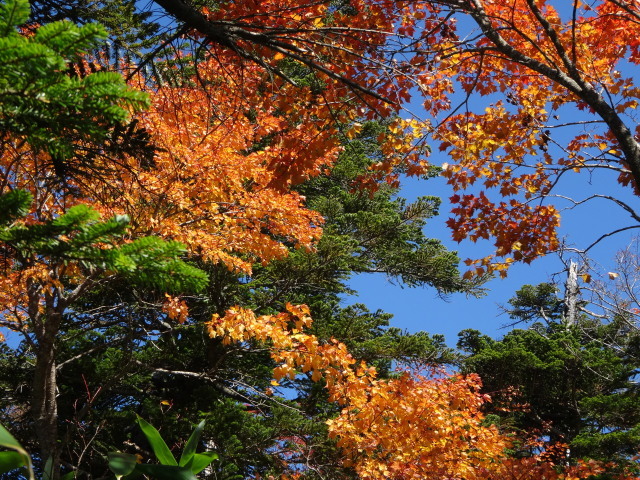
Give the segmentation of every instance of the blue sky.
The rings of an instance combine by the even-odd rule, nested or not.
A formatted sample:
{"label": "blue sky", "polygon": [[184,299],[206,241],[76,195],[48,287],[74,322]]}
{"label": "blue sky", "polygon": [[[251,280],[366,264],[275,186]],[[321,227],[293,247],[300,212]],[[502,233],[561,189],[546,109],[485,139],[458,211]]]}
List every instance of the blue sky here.
{"label": "blue sky", "polygon": [[[564,283],[563,264],[556,254],[533,261],[530,265],[516,264],[510,269],[507,279],[496,278],[487,283],[488,294],[481,298],[466,297],[462,294],[455,294],[443,301],[432,288],[402,288],[389,282],[382,274],[361,274],[351,279],[350,284],[360,295],[345,299],[345,303],[362,302],[371,310],[381,309],[393,314],[392,325],[413,332],[422,330],[434,334],[444,334],[449,345],[455,347],[458,332],[466,328],[474,328],[494,337],[500,337],[509,330],[501,327],[510,322],[509,316],[501,313],[500,305],[506,306],[508,301],[522,285],[553,281]],[[603,200],[595,200],[578,208],[563,212],[560,231],[562,237],[583,247],[589,244],[602,234],[630,223],[629,216],[610,202]],[[466,241],[459,244],[451,240],[451,234],[445,224],[450,206],[447,199],[453,193],[442,177],[426,181],[411,179],[405,182],[401,195],[410,200],[422,195],[435,195],[441,197],[443,201],[439,216],[430,220],[424,231],[430,237],[440,239],[449,249],[458,251],[461,259],[482,256],[482,249],[490,246],[476,244]],[[620,186],[612,175],[593,178],[581,173],[558,187],[558,192],[579,198],[602,191],[625,199],[633,205],[638,203],[638,198],[633,196],[630,189]],[[635,230],[608,238],[590,252],[590,256],[599,263],[604,271],[610,270],[614,254],[627,246]],[[439,163],[447,161],[445,154],[433,155],[432,162]]]}

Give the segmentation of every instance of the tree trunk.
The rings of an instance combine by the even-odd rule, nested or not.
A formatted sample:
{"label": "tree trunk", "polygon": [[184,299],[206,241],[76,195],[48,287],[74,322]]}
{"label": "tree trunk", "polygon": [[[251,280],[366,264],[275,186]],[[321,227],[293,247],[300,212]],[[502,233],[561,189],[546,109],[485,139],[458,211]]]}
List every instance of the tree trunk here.
{"label": "tree trunk", "polygon": [[56,343],[65,307],[62,301],[55,301],[58,296],[44,291],[45,307],[45,312],[40,311],[41,307],[40,301],[43,293],[42,289],[38,282],[31,281],[28,288],[29,298],[29,314],[33,327],[36,343],[36,359],[31,396],[31,409],[40,449],[40,460],[44,466],[50,460],[49,480],[55,480],[59,479],[60,451],[58,441],[58,421],[56,392],[57,388],[56,355]]}
{"label": "tree trunk", "polygon": [[575,262],[571,261],[569,267],[568,276],[565,285],[564,312],[564,324],[567,326],[571,326],[575,324],[577,319],[578,301],[580,292],[578,284],[578,277],[577,272],[578,266]]}
{"label": "tree trunk", "polygon": [[59,453],[58,444],[58,423],[56,392],[57,387],[56,378],[55,345],[53,338],[52,341],[39,342],[33,381],[32,400],[32,410],[35,423],[36,433],[40,447],[41,460],[44,464],[50,457],[52,469],[50,478],[54,480],[58,478]]}

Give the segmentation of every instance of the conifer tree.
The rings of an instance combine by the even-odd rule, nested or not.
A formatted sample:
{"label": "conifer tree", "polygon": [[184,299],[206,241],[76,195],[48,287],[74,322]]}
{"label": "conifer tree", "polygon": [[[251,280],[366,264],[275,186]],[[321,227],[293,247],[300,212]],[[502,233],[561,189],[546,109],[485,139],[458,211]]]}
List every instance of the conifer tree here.
{"label": "conifer tree", "polygon": [[[350,292],[346,280],[353,274],[375,271],[411,286],[433,285],[448,294],[458,291],[477,293],[478,285],[462,280],[457,270],[457,256],[423,234],[424,223],[435,211],[438,199],[428,199],[414,208],[395,196],[397,189],[384,185],[373,195],[352,189],[353,183],[375,159],[377,131],[385,127],[371,123],[352,141],[333,171],[299,186],[308,203],[325,216],[324,235],[314,251],[293,248],[287,258],[254,267],[252,278],[239,276],[218,265],[199,263],[211,279],[205,294],[184,296],[190,315],[182,325],[159,314],[150,307],[158,301],[157,295],[142,288],[131,290],[121,282],[110,282],[88,292],[74,307],[79,318],[82,312],[102,311],[105,327],[82,334],[81,324],[68,321],[61,327],[67,340],[59,345],[60,418],[70,419],[64,438],[66,459],[76,458],[85,451],[80,469],[97,475],[106,468],[103,457],[108,450],[128,444],[130,454],[144,451],[144,440],[133,426],[134,413],[143,416],[172,438],[186,438],[193,423],[202,417],[208,419],[202,439],[214,445],[221,458],[211,466],[218,479],[243,478],[255,472],[277,475],[296,463],[333,478],[352,478],[353,472],[343,467],[341,453],[328,438],[326,421],[339,413],[339,407],[329,401],[322,385],[303,377],[293,381],[282,381],[283,391],[271,385],[273,364],[264,343],[224,346],[220,340],[210,339],[202,323],[236,305],[248,305],[259,314],[273,314],[285,309],[286,303],[308,303],[315,319],[312,332],[325,342],[333,338],[343,341],[356,358],[377,366],[381,376],[393,376],[392,362],[451,363],[456,357],[440,335],[410,334],[390,326],[391,314],[370,311],[363,305],[344,306],[340,296]],[[424,255],[424,247],[432,249],[432,255]],[[390,261],[404,255],[403,263]],[[85,390],[96,393],[90,401]],[[149,332],[157,332],[157,338],[149,339]],[[24,430],[17,421],[15,430]],[[271,388],[273,396],[264,395]],[[82,423],[82,430],[72,427]]]}
{"label": "conifer tree", "polygon": [[582,313],[574,324],[563,322],[564,300],[558,297],[556,286],[544,283],[536,286],[524,285],[509,302],[508,314],[515,323],[529,323],[529,327],[514,329],[497,341],[472,329],[461,332],[458,345],[466,355],[462,361],[462,371],[478,373],[483,378],[483,390],[491,393],[493,400],[485,409],[505,430],[514,432],[522,438],[522,454],[526,452],[527,436],[546,439],[547,444],[564,443],[569,448],[559,453],[567,461],[584,458],[612,461],[614,471],[625,465],[634,465],[632,460],[640,446],[640,410],[638,406],[638,391],[634,381],[640,359],[638,348],[638,330],[628,328],[628,320],[620,317],[605,320]]}

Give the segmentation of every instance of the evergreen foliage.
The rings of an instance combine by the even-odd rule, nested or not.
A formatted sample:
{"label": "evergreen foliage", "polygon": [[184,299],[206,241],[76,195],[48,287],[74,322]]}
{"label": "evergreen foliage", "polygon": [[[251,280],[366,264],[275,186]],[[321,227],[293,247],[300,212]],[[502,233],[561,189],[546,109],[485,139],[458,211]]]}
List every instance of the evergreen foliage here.
{"label": "evergreen foliage", "polygon": [[[475,295],[482,295],[481,281],[462,280],[458,267],[460,260],[455,252],[450,251],[438,240],[427,237],[424,233],[428,220],[438,214],[440,199],[433,196],[421,197],[409,204],[398,195],[398,189],[388,185],[382,185],[373,193],[357,188],[359,177],[365,174],[367,168],[382,156],[377,138],[387,130],[384,122],[365,122],[358,136],[352,139],[342,138],[346,148],[339,163],[332,168],[330,173],[310,180],[301,186],[300,190],[306,197],[310,207],[323,214],[328,223],[318,248],[327,250],[329,260],[336,257],[336,251],[341,251],[343,261],[348,262],[343,268],[345,272],[362,273],[383,273],[390,279],[410,287],[433,286],[444,294],[463,291]],[[437,175],[438,169],[434,167],[426,178]]]}
{"label": "evergreen foliage", "polygon": [[[68,67],[74,63],[82,61],[82,54],[98,47],[106,37],[106,30],[96,22],[78,26],[68,21],[61,21],[47,24],[35,29],[27,25],[30,13],[28,0],[8,0],[0,5],[0,97],[0,132],[6,141],[10,135],[17,142],[21,137],[34,148],[49,154],[58,170],[63,171],[65,161],[73,158],[83,144],[99,143],[105,139],[111,126],[128,121],[131,110],[138,110],[148,105],[148,95],[128,87],[121,76],[115,72],[98,71],[82,77],[67,74]],[[26,34],[22,34],[17,30],[21,25]]]}
{"label": "evergreen foliage", "polygon": [[[128,217],[122,215],[100,222],[98,212],[85,205],[76,205],[52,221],[36,224],[17,223],[0,228],[0,240],[15,252],[18,262],[24,267],[40,262],[75,262],[90,271],[98,270],[123,276],[130,282],[169,292],[201,291],[208,281],[205,273],[181,260],[185,252],[184,246],[177,242],[169,242],[156,237],[145,237],[117,245],[125,233],[129,222]],[[28,193],[16,190],[0,197],[0,210],[4,211],[5,220],[14,219],[28,210],[31,199]]]}
{"label": "evergreen foliage", "polygon": [[514,329],[499,340],[494,340],[473,329],[462,331],[458,345],[466,354],[462,361],[462,371],[478,373],[482,378],[484,391],[492,393],[493,403],[487,408],[501,427],[515,432],[523,438],[532,433],[547,438],[549,443],[560,442],[568,444],[571,459],[588,458],[615,462],[616,468],[629,463],[640,447],[640,402],[635,378],[640,362],[637,330],[629,328],[624,318],[614,318],[606,322],[584,315],[576,325],[567,325],[562,322],[563,300],[557,298],[554,285],[542,284],[537,286],[524,285],[508,303],[514,308],[508,311],[512,319],[521,322],[539,321],[526,329]]}
{"label": "evergreen foliage", "polygon": [[66,19],[77,25],[83,25],[94,22],[104,26],[111,36],[110,49],[116,63],[127,55],[133,55],[149,48],[153,47],[153,43],[158,41],[158,35],[162,34],[160,24],[153,18],[150,12],[137,12],[135,0],[35,0],[31,2],[33,21],[39,24],[48,24]]}

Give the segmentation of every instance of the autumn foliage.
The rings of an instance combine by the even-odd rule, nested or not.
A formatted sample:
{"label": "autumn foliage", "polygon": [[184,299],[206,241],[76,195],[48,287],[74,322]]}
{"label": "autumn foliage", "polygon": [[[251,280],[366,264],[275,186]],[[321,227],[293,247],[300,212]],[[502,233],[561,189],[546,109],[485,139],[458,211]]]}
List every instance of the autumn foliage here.
{"label": "autumn foliage", "polygon": [[[336,144],[322,142],[324,138],[310,125],[306,128],[289,118],[275,115],[279,105],[267,96],[252,104],[253,114],[243,102],[249,91],[258,89],[260,85],[248,77],[238,93],[219,88],[208,91],[186,87],[165,87],[154,94],[151,109],[139,117],[140,125],[152,134],[156,151],[153,168],[140,164],[136,158],[128,158],[129,168],[116,172],[117,183],[103,186],[99,194],[110,211],[122,211],[130,215],[138,231],[146,231],[179,240],[207,261],[224,263],[231,269],[248,273],[254,261],[267,261],[285,255],[287,248],[282,239],[307,247],[320,236],[322,220],[317,214],[304,208],[304,198],[289,189],[288,185],[320,172],[321,168],[333,162],[339,150]],[[233,71],[220,75],[203,67],[200,74],[212,85],[228,85],[234,80]],[[114,187],[121,192],[120,196],[111,195]]]}
{"label": "autumn foliage", "polygon": [[[400,370],[396,378],[379,380],[375,368],[356,362],[342,343],[334,340],[325,344],[304,331],[312,325],[306,306],[287,305],[287,312],[272,316],[256,316],[253,312],[238,307],[228,311],[224,317],[215,316],[208,325],[209,334],[226,342],[267,342],[275,364],[273,385],[284,378],[294,379],[298,374],[308,374],[314,382],[323,381],[331,399],[342,407],[339,417],[328,421],[330,436],[334,437],[344,454],[344,464],[353,468],[361,479],[443,479],[573,479],[581,479],[604,471],[604,466],[592,461],[569,467],[563,463],[565,445],[548,446],[541,454],[519,459],[510,457],[508,451],[517,439],[501,433],[495,426],[488,424],[482,411],[483,404],[492,400],[479,392],[481,381],[476,375],[452,375],[429,368],[412,368]],[[532,442],[544,445],[533,437]]]}
{"label": "autumn foliage", "polygon": [[[468,262],[479,271],[503,270],[513,261],[528,261],[560,247],[557,234],[560,218],[562,192],[557,182],[574,172],[616,172],[619,184],[637,184],[637,124],[633,115],[639,92],[633,81],[633,68],[638,62],[638,3],[630,1],[571,2],[566,5],[556,2],[522,0],[511,2],[473,1],[464,6],[455,2],[437,2],[463,14],[483,33],[478,40],[468,41],[454,34],[451,54],[433,66],[438,72],[450,74],[468,96],[459,104],[464,108],[445,119],[434,131],[434,137],[450,158],[444,174],[457,193],[452,198],[454,217],[448,221],[456,239],[491,239],[496,252],[482,260]],[[621,206],[616,195],[597,192],[593,198],[609,199]],[[486,97],[487,101],[476,105],[467,102],[472,95]],[[585,197],[567,200],[569,206],[585,201]]]}
{"label": "autumn foliage", "polygon": [[422,105],[428,119],[399,122],[387,144],[387,157],[372,167],[372,176],[362,182],[371,188],[380,178],[395,183],[399,173],[422,174],[426,166],[423,147],[426,140],[446,156],[443,173],[454,190],[452,217],[448,222],[455,240],[490,241],[494,250],[482,258],[469,259],[470,275],[496,271],[504,275],[513,261],[529,261],[560,248],[558,233],[561,210],[594,199],[609,200],[633,216],[633,210],[621,197],[605,191],[580,198],[567,198],[561,181],[574,172],[613,172],[620,185],[633,187],[640,179],[640,150],[634,113],[640,95],[632,74],[638,60],[638,3],[630,0],[577,1],[564,4],[542,0],[493,1],[475,0],[453,0],[392,2],[382,0],[335,5],[323,2],[286,5],[281,2],[227,2],[224,9],[198,9],[165,1],[157,2],[192,29],[190,33],[226,62],[230,51],[236,53],[235,64],[258,65],[271,74],[280,94],[302,91],[285,66],[296,63],[311,71],[322,95],[300,97],[306,105],[293,101],[286,112],[297,114],[312,105],[315,122],[324,122],[327,134],[339,122],[397,114],[411,100]]}
{"label": "autumn foliage", "polygon": [[[181,26],[175,39],[194,41],[198,48],[177,50],[158,64],[164,72],[148,76],[133,60],[116,66],[129,74],[127,85],[115,82],[124,101],[109,95],[106,111],[118,113],[103,119],[90,100],[95,92],[77,87],[87,105],[58,105],[62,126],[53,133],[70,142],[56,148],[18,128],[4,130],[0,139],[0,194],[20,190],[34,198],[29,211],[10,226],[48,226],[81,204],[89,204],[105,218],[127,219],[128,229],[115,236],[97,236],[95,249],[111,252],[151,235],[170,241],[172,251],[207,265],[220,265],[237,275],[251,275],[253,266],[285,257],[292,248],[313,249],[322,233],[323,216],[309,208],[295,186],[329,171],[345,146],[339,140],[355,138],[366,120],[383,119],[386,127],[377,140],[381,150],[367,173],[350,187],[374,190],[384,183],[398,186],[401,176],[428,174],[427,139],[448,156],[442,172],[454,190],[451,226],[454,240],[491,240],[494,251],[481,259],[468,259],[469,276],[505,271],[513,261],[528,261],[558,249],[559,208],[549,201],[561,175],[575,171],[614,170],[619,184],[636,188],[640,179],[640,130],[629,112],[637,107],[640,90],[622,71],[640,62],[640,5],[632,0],[573,2],[572,8],[556,7],[543,0],[350,1],[342,2],[229,1],[219,8],[198,8],[181,1],[155,0]],[[601,464],[567,465],[542,452],[523,459],[510,458],[507,451],[516,441],[487,422],[482,407],[491,398],[480,394],[480,378],[409,367],[384,380],[373,367],[355,360],[342,342],[324,342],[308,332],[312,320],[308,307],[288,304],[286,313],[259,315],[242,305],[216,313],[206,324],[209,335],[225,344],[258,342],[269,350],[275,383],[303,374],[322,385],[341,412],[326,425],[343,455],[343,463],[363,479],[575,479],[600,472]],[[55,345],[72,302],[90,289],[123,279],[117,265],[33,250],[28,259],[13,245],[0,276],[0,305],[4,325],[28,335],[44,373],[50,377],[39,421],[48,420],[50,453],[57,455]],[[67,86],[106,82],[114,74],[82,73],[88,62],[75,51],[50,71],[59,74],[67,67]],[[168,296],[150,309],[188,326],[188,305],[178,296]],[[417,92],[430,120],[411,118],[401,110]],[[97,123],[96,135],[85,135],[82,127],[69,128],[75,112],[86,111],[89,124]],[[563,119],[570,107],[596,116],[598,124]],[[99,70],[112,68],[109,58],[96,53],[91,64]],[[60,245],[86,234],[81,230],[75,237],[54,229]],[[473,94],[489,100],[480,110],[470,103]],[[479,29],[480,35],[467,35],[464,17]],[[49,96],[37,93],[36,102],[51,103]],[[569,141],[554,133],[569,128]],[[139,139],[138,149],[124,144]]]}

